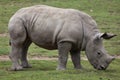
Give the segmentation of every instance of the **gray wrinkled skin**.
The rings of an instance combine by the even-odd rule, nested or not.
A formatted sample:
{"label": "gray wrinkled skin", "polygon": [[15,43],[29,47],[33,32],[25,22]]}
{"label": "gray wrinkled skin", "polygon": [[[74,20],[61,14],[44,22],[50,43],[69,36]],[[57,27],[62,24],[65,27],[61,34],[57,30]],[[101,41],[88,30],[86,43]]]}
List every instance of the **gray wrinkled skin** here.
{"label": "gray wrinkled skin", "polygon": [[57,70],[65,70],[68,57],[68,53],[70,52],[72,61],[73,61],[74,67],[76,69],[81,69],[82,67],[80,63],[80,51],[85,51],[89,61],[93,66],[95,68],[99,70],[105,70],[113,59],[114,59],[112,56],[108,55],[103,46],[102,41],[104,39],[109,39],[115,36],[115,35],[108,33],[100,33],[98,29],[97,30],[97,25],[96,23],[90,16],[83,12],[77,10],[71,9],[66,9],[58,8],[42,5],[39,5],[35,6],[23,8],[17,11],[11,18],[8,25],[8,31],[9,29],[11,47],[10,58],[13,64],[12,65],[11,70],[22,70],[23,68],[27,68],[31,67],[27,60],[27,52],[29,47],[32,42],[41,47],[47,49],[51,50],[58,49],[59,57]]}

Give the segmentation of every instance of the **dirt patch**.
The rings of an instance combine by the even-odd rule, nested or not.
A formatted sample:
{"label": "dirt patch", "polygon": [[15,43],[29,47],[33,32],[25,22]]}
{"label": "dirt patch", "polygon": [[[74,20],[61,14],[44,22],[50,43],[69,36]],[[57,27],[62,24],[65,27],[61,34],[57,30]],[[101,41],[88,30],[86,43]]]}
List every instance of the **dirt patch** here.
{"label": "dirt patch", "polygon": [[114,57],[118,59],[120,59],[120,55],[115,55]]}
{"label": "dirt patch", "polygon": [[31,56],[33,57],[28,57],[28,60],[57,60],[59,58],[55,57],[50,57],[38,56]]}
{"label": "dirt patch", "polygon": [[[40,56],[30,56],[29,55],[28,60],[58,60],[58,58],[56,57],[52,57]],[[9,61],[10,60],[8,56],[9,55],[1,55],[0,57],[0,61]],[[120,59],[120,55],[118,55],[114,57],[117,59]],[[89,60],[85,57],[80,58],[83,60]],[[71,60],[70,57],[69,60]]]}
{"label": "dirt patch", "polygon": [[[52,58],[40,56],[31,56],[33,57],[28,57],[28,60],[57,60],[57,58],[52,57]],[[9,61],[10,60],[8,55],[1,55],[0,57],[0,61]]]}
{"label": "dirt patch", "polygon": [[1,56],[0,57],[0,61],[6,61],[10,60],[8,56],[7,55],[3,55]]}
{"label": "dirt patch", "polygon": [[[28,60],[58,60],[58,58],[56,57],[48,57],[44,56],[46,57],[42,56],[30,56],[29,55]],[[8,56],[9,55],[1,55],[0,57],[0,61],[9,61],[10,60]],[[82,60],[87,60],[87,58],[86,57],[82,57]],[[69,60],[71,60],[70,57]]]}
{"label": "dirt patch", "polygon": [[8,36],[8,33],[2,33],[1,35],[0,33],[0,37],[4,37]]}

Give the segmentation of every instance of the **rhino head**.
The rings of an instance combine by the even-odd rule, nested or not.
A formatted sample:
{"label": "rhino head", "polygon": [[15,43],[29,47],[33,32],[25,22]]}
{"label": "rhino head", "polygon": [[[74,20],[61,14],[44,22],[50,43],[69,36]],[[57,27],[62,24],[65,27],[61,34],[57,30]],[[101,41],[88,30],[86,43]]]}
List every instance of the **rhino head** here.
{"label": "rhino head", "polygon": [[105,70],[112,61],[112,60],[116,59],[114,57],[109,55],[106,51],[103,45],[103,39],[109,39],[115,36],[116,36],[116,35],[108,33],[98,33],[88,41],[86,48],[86,54],[90,63],[92,64],[95,69],[101,70]]}

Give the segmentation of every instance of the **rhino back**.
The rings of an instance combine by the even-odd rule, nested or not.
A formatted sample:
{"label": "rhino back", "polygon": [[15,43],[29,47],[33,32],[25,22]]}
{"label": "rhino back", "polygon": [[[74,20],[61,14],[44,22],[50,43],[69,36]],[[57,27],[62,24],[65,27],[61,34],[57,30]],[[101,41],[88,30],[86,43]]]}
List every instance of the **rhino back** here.
{"label": "rhino back", "polygon": [[[77,10],[71,9],[64,9],[52,7],[47,6],[43,5],[36,5],[38,6],[26,7],[28,8],[23,8],[16,12],[16,13],[13,17],[17,18],[21,18],[19,19],[22,20],[25,27],[28,35],[33,42],[39,46],[48,49],[54,49],[58,47],[56,46],[58,42],[67,41],[73,42],[74,43],[78,45],[80,45],[82,43],[83,33],[82,27],[83,27],[82,23],[83,21],[87,23],[88,24],[94,24],[89,21],[91,21],[91,17],[84,13]],[[86,27],[88,26],[83,26]]]}

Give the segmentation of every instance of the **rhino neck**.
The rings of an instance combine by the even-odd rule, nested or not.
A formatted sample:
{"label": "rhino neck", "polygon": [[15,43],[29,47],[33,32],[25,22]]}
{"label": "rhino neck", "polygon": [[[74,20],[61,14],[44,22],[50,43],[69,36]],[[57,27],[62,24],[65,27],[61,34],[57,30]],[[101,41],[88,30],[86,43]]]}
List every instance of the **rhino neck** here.
{"label": "rhino neck", "polygon": [[94,30],[89,31],[91,32],[86,32],[85,36],[84,45],[84,50],[86,50],[87,44],[91,42],[92,39],[93,41],[94,36],[99,33],[100,33],[98,29],[94,29]]}
{"label": "rhino neck", "polygon": [[98,27],[94,28],[89,27],[91,28],[88,27],[86,28],[87,27],[83,27],[84,29],[83,33],[84,31],[83,43],[82,41],[82,46],[81,50],[84,51],[86,50],[87,44],[91,41],[89,40],[93,40],[92,39],[97,33],[101,33],[100,32],[97,28]]}

